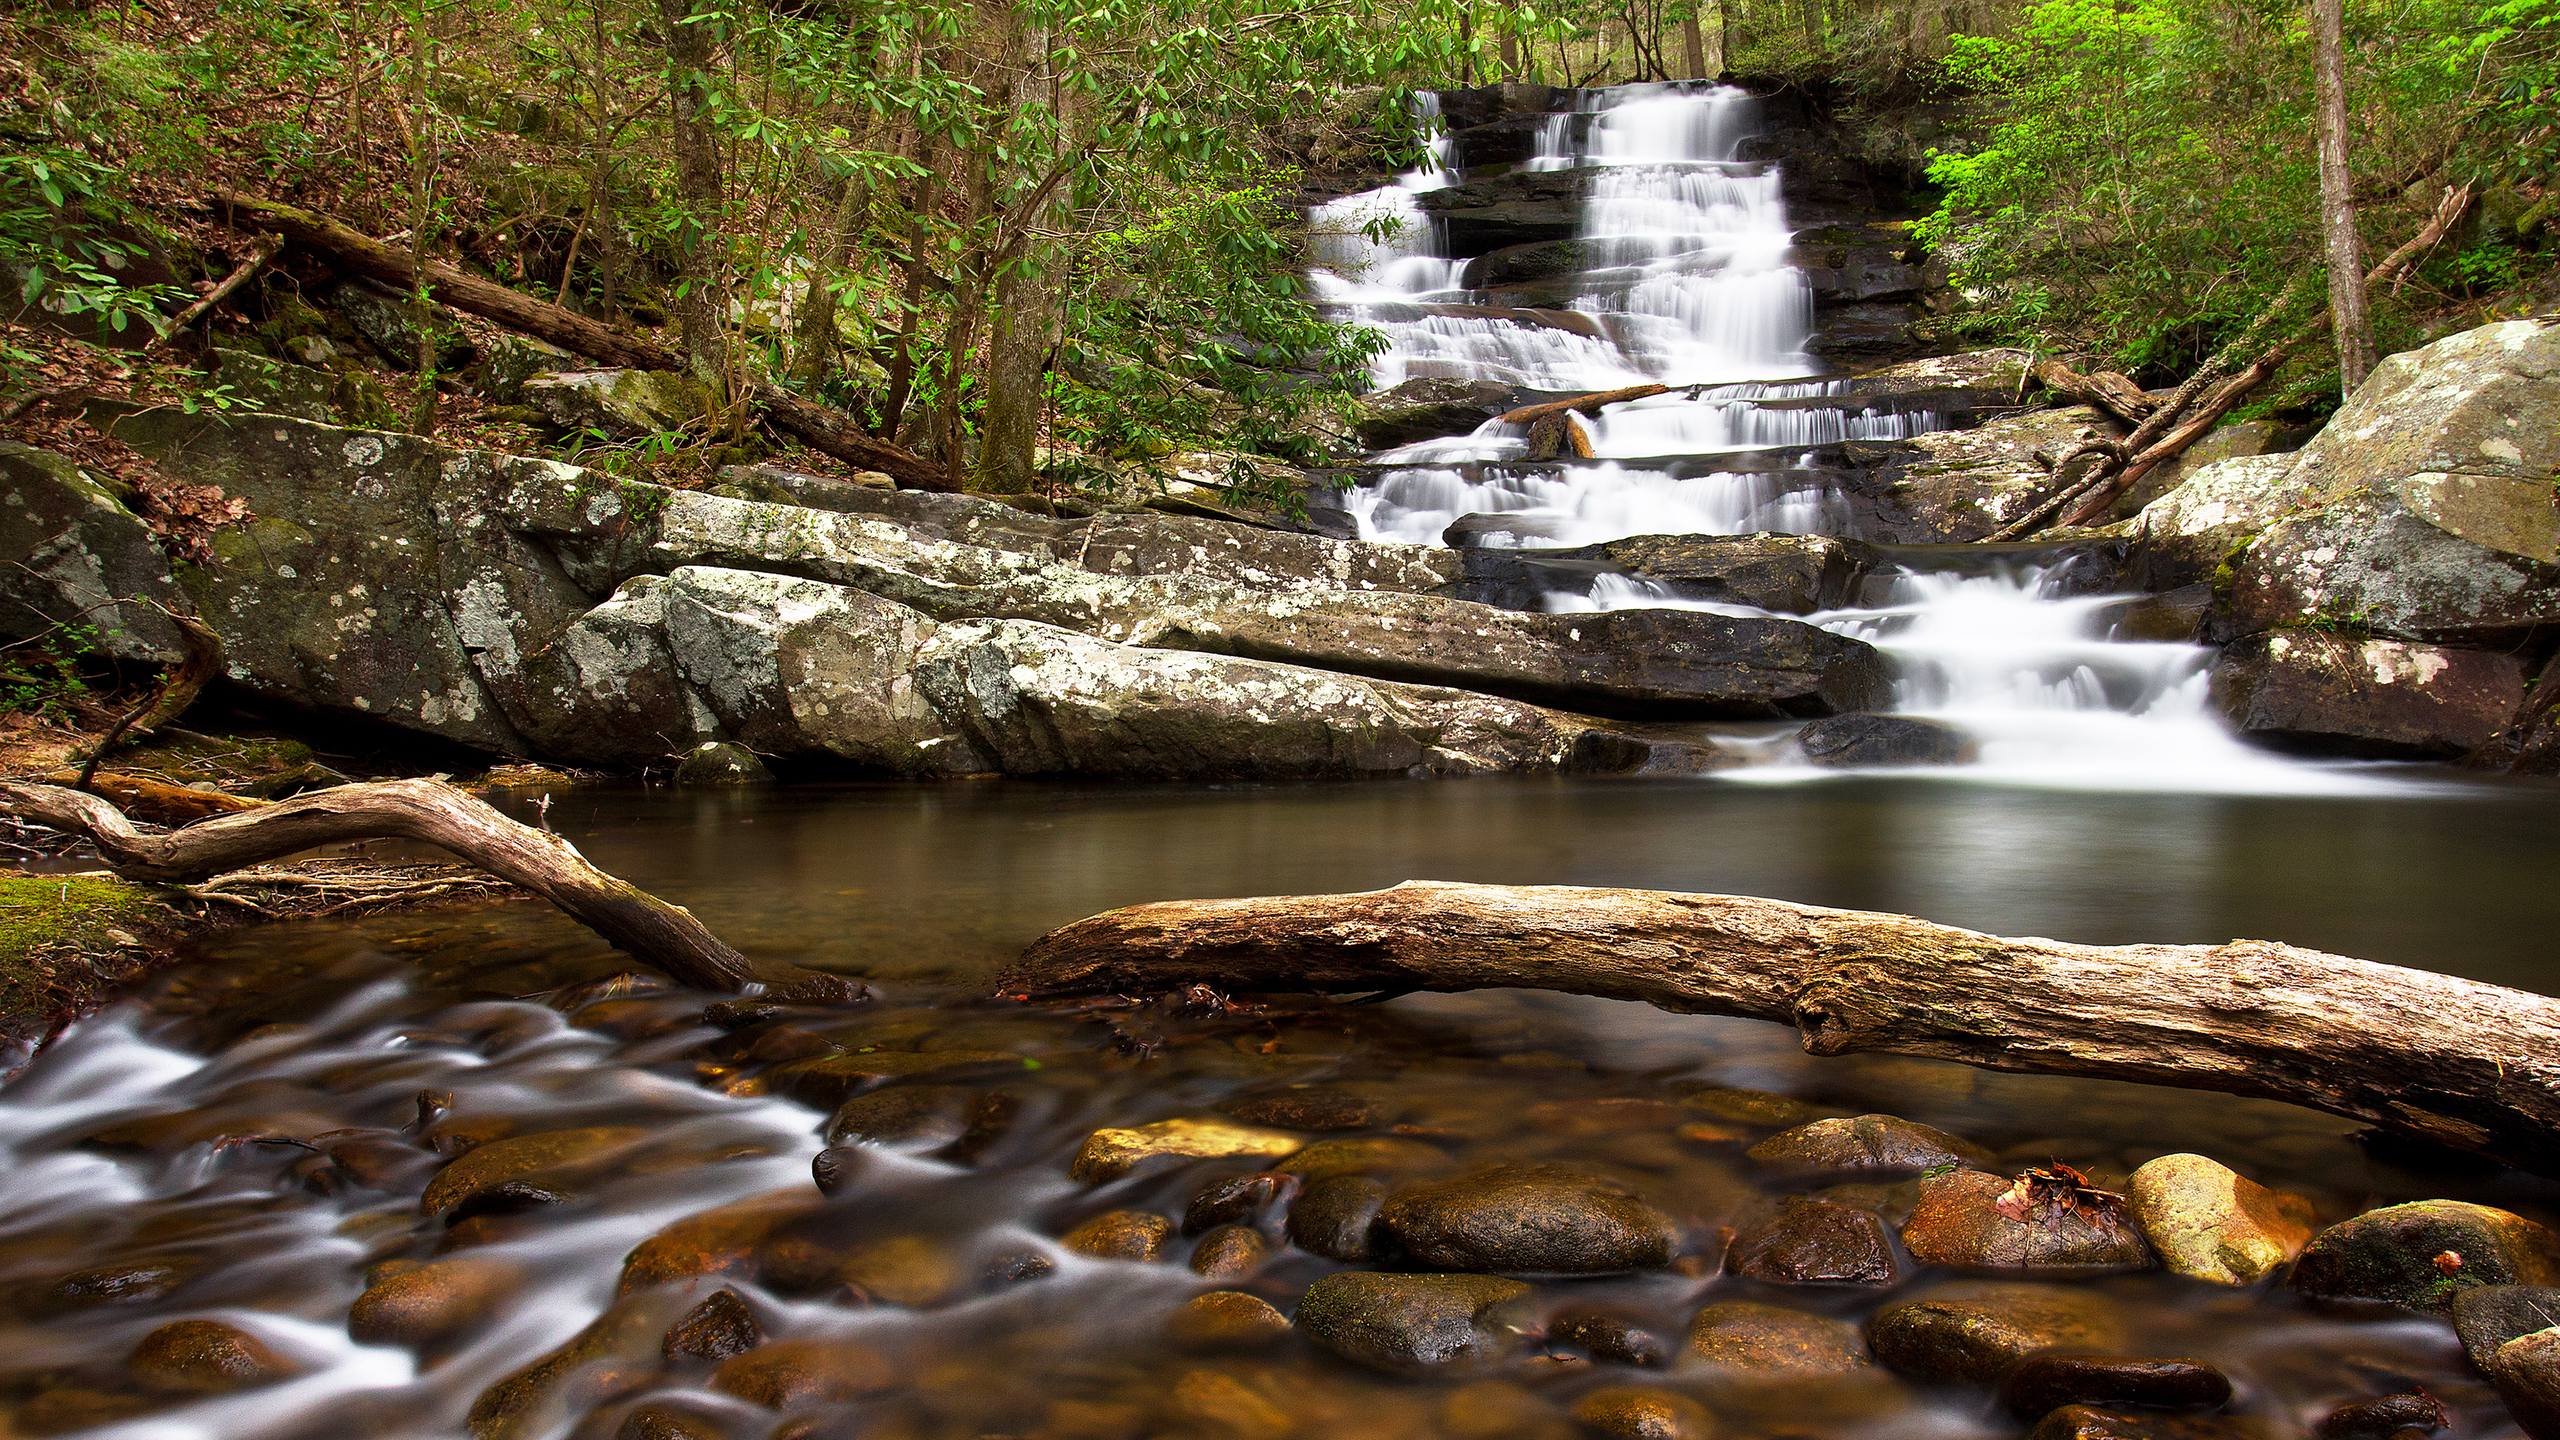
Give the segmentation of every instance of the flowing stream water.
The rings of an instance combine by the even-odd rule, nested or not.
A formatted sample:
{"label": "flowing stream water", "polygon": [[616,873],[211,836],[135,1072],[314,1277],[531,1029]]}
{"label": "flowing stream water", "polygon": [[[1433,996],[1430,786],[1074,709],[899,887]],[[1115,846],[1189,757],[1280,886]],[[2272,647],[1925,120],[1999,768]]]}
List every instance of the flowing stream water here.
{"label": "flowing stream water", "polygon": [[[2530,784],[2271,785],[2220,731],[2202,710],[2192,649],[2110,640],[2106,597],[2062,597],[2048,569],[1910,568],[1877,606],[1821,619],[1884,644],[1903,666],[1903,707],[1960,721],[1982,739],[1983,763],[1939,779],[1851,774],[1819,787],[1540,780],[1308,787],[850,786],[707,794],[580,786],[540,813],[599,863],[689,905],[743,949],[864,975],[878,998],[836,1012],[729,1007],[631,979],[594,939],[534,904],[237,931],[63,1037],[0,1090],[0,1433],[147,1440],[736,1440],[777,1435],[902,1440],[1573,1439],[1572,1406],[1594,1390],[1642,1382],[1693,1398],[1732,1436],[1995,1440],[2026,1428],[1978,1390],[1913,1383],[1877,1368],[1816,1383],[1702,1371],[1675,1358],[1700,1305],[1741,1298],[1858,1322],[1947,1278],[1908,1261],[1895,1286],[1779,1286],[1723,1273],[1725,1241],[1809,1182],[1752,1163],[1744,1147],[1804,1117],[1883,1110],[1965,1135],[2012,1168],[2063,1158],[2111,1184],[2152,1155],[2198,1150],[2309,1198],[2324,1224],[2384,1202],[2441,1195],[2560,1215],[2560,1188],[2521,1174],[2357,1137],[2350,1123],[2266,1102],[1986,1072],[1884,1055],[1809,1059],[1786,1028],[1529,992],[1327,1003],[1023,1006],[991,999],[996,973],[1047,928],[1114,905],[1173,897],[1366,889],[1411,878],[1650,886],[1902,911],[1981,929],[2098,942],[2274,938],[2553,993],[2546,887],[2560,861],[2559,790]],[[1547,123],[1540,167],[1607,166],[1589,224],[1612,260],[1574,332],[1463,313],[1450,262],[1401,232],[1344,289],[1397,337],[1381,374],[1499,363],[1561,388],[1662,373],[1716,385],[1601,417],[1602,459],[1554,476],[1466,479],[1458,454],[1499,458],[1518,438],[1489,432],[1415,448],[1364,501],[1372,533],[1428,540],[1459,514],[1536,516],[1542,539],[1828,525],[1825,496],[1662,457],[1804,444],[1824,428],[1924,422],[1763,404],[1815,394],[1772,176],[1734,156],[1749,110],[1732,91],[1597,94]],[[1295,1336],[1225,1351],[1168,1332],[1179,1306],[1209,1288],[1241,1288],[1286,1310],[1332,1263],[1286,1243],[1276,1204],[1243,1214],[1270,1249],[1236,1277],[1195,1276],[1199,1236],[1177,1232],[1154,1261],[1094,1259],[1061,1238],[1106,1211],[1182,1219],[1199,1193],[1267,1162],[1207,1159],[1085,1185],[1069,1164],[1094,1128],[1235,1113],[1273,1118],[1400,1177],[1524,1159],[1591,1169],[1645,1190],[1679,1223],[1679,1260],[1639,1275],[1543,1279],[1515,1356],[1476,1372],[1393,1378],[1349,1366]],[[2317,1309],[2278,1287],[2228,1291],[2148,1272],[2068,1282],[2115,1315],[2141,1354],[2198,1356],[2230,1375],[2252,1420],[2293,1436],[2342,1403],[2421,1386],[2447,1401],[2462,1437],[2517,1434],[2440,1319]],[[853,1056],[864,1141],[821,1158],[836,1095],[790,1085],[780,1067],[818,1055]],[[1595,1358],[1556,1322],[1596,1308],[1655,1338],[1675,1359],[1650,1369]],[[257,1364],[171,1365],[149,1342],[195,1320],[255,1336]],[[453,1159],[544,1134],[548,1152],[459,1190]],[[1550,597],[1557,607],[1671,603],[1628,581]],[[742,1313],[770,1344],[739,1362],[704,1355]],[[1832,1192],[1895,1218],[1910,1206],[1909,1182]],[[719,1286],[739,1297],[722,1326],[670,1328]],[[1989,782],[2023,773],[2122,787],[2108,794]],[[412,1285],[410,1309],[357,1300],[380,1282]],[[1402,194],[1450,182],[1446,152]],[[1761,776],[1794,773],[1776,739]],[[2142,794],[2138,774],[2197,781]]]}

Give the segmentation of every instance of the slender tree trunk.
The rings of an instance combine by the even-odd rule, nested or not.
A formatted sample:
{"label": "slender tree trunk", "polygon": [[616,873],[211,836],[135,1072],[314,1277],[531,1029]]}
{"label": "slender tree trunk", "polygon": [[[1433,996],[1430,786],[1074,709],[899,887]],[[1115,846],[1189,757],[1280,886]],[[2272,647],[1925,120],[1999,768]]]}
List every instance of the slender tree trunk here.
{"label": "slender tree trunk", "polygon": [[1697,12],[1693,9],[1682,17],[1681,27],[1687,78],[1704,79],[1714,78],[1708,69],[1702,27]]}
{"label": "slender tree trunk", "polygon": [[[1048,247],[1030,233],[1057,220],[1070,187],[1061,181],[1042,194],[1017,195],[1014,204],[1027,210],[1008,216],[996,243],[995,306],[989,332],[974,477],[976,489],[999,494],[1029,494],[1037,485],[1035,457],[1041,423],[1048,342],[1056,301]],[[1082,140],[1069,103],[1046,73],[1045,47],[1016,14],[1007,21],[1001,60],[1014,77],[1013,105],[1019,114],[1047,104],[1056,114],[1060,154],[1042,157],[1052,165],[1065,165]],[[1040,171],[1028,170],[1011,178],[1018,189]]]}
{"label": "slender tree trunk", "polygon": [[711,126],[711,35],[705,24],[692,23],[691,0],[658,0],[657,8],[668,59],[668,100],[679,197],[685,209],[675,310],[688,369],[726,404],[730,376],[722,308],[725,269],[720,259],[727,240],[722,222],[723,183],[717,141]]}
{"label": "slender tree trunk", "polygon": [[2350,174],[2343,58],[2343,0],[2311,0],[2311,15],[2315,53],[2318,159],[2322,200],[2322,219],[2335,343],[2343,391],[2353,392],[2375,365],[2375,344],[2369,315]]}
{"label": "slender tree trunk", "polygon": [[1523,73],[1521,45],[1517,35],[1507,22],[1499,38],[1499,49],[1502,81],[1521,81],[1529,78]]}

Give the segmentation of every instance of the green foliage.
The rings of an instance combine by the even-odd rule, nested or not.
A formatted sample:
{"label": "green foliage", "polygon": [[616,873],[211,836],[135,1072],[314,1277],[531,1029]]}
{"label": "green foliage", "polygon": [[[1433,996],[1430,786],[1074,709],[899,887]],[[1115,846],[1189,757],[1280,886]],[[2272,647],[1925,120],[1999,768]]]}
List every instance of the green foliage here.
{"label": "green foliage", "polygon": [[77,704],[91,693],[90,677],[101,663],[97,649],[100,634],[94,625],[76,623],[57,626],[31,638],[0,647],[0,711],[60,723],[74,720]]}
{"label": "green foliage", "polygon": [[[93,325],[105,335],[147,337],[163,322],[163,310],[185,298],[176,287],[135,278],[143,253],[134,215],[119,199],[113,170],[76,149],[52,144],[0,151],[0,273],[8,277],[18,314],[37,307],[59,318]],[[15,386],[28,383],[25,372],[37,357],[18,347],[0,343],[0,381]]]}
{"label": "green foliage", "polygon": [[[1929,175],[1945,195],[1920,237],[1953,260],[1956,280],[1980,301],[1973,322],[1986,336],[2053,349],[2087,349],[2155,381],[2185,373],[2321,261],[2308,42],[2297,0],[2038,0],[2006,34],[1956,38],[1945,66],[1948,81],[1987,116],[1980,145],[1935,157]],[[2359,207],[2368,256],[2382,255],[2413,233],[2444,185],[2535,164],[2525,129],[2550,129],[2498,97],[2539,92],[2557,0],[2517,0],[2501,35],[2465,0],[2349,4],[2346,53]],[[2513,251],[2478,250],[2457,272],[2464,287],[2516,284],[2531,261]],[[2377,296],[2377,326],[2407,334],[2414,309],[2449,297],[2418,292]]]}

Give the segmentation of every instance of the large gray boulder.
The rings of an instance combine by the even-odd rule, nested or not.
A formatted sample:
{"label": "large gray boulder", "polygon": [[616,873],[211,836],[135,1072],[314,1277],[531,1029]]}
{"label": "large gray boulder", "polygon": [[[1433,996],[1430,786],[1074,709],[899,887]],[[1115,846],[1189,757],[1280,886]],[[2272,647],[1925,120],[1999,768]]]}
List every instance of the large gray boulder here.
{"label": "large gray boulder", "polygon": [[2238,729],[2252,738],[2297,748],[2394,758],[2443,759],[2471,753],[2494,737],[2522,703],[2525,685],[2523,665],[2511,654],[2309,630],[2281,630],[2236,640],[2219,654],[2211,672],[2212,698]]}
{"label": "large gray boulder", "polygon": [[2560,429],[2549,422],[2560,409],[2560,320],[2507,321],[2466,331],[2385,360],[2298,456],[2286,482],[2305,496],[2296,508],[2264,529],[2233,564],[2227,592],[2236,634],[2323,619],[2408,638],[2495,643],[2560,619],[2560,502],[2551,479],[2560,469]]}
{"label": "large gray boulder", "polygon": [[156,538],[115,491],[67,457],[0,440],[0,635],[23,639],[67,627],[84,627],[92,648],[119,659],[168,664],[183,653],[177,630],[154,605],[184,608],[170,566]]}
{"label": "large gray boulder", "polygon": [[2311,499],[2312,487],[2295,479],[2295,457],[2289,453],[2238,457],[2196,467],[2182,483],[2147,503],[2130,524],[2138,563],[2153,589],[2212,580],[2260,534]]}
{"label": "large gray boulder", "polygon": [[1883,496],[1904,519],[1894,538],[1938,542],[1982,541],[2023,515],[2053,481],[2039,454],[2056,459],[2086,437],[2116,434],[2116,428],[2092,407],[2074,406],[1999,418],[1973,428],[1935,431],[1883,445],[1850,445],[1852,457],[1876,459]]}

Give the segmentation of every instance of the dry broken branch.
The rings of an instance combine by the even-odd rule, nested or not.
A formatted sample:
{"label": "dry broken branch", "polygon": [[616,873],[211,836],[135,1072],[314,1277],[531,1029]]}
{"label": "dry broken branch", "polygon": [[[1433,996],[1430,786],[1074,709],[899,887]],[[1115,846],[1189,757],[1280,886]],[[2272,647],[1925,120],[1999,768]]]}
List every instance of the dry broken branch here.
{"label": "dry broken branch", "polygon": [[1631,890],[1412,883],[1363,894],[1160,903],[1116,910],[1065,926],[1038,941],[1000,984],[1015,997],[1161,992],[1196,982],[1240,990],[1347,991],[1535,988],[1645,1002],[1670,1011],[1745,1016],[1794,1026],[1812,1054],[1889,1050],[2003,1070],[2144,1082],[2276,1099],[2408,1132],[2560,1174],[2560,1000],[2257,940],[2210,946],[2093,946],[1989,936],[1897,915],[1820,908],[1762,899]]}

